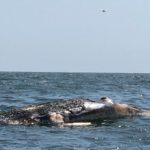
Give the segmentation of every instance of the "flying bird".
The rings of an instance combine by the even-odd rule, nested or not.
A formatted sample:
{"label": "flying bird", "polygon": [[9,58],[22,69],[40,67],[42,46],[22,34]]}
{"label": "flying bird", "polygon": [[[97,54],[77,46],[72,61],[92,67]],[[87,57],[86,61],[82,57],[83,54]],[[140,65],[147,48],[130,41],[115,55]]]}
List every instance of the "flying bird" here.
{"label": "flying bird", "polygon": [[107,11],[104,9],[101,11],[104,13]]}

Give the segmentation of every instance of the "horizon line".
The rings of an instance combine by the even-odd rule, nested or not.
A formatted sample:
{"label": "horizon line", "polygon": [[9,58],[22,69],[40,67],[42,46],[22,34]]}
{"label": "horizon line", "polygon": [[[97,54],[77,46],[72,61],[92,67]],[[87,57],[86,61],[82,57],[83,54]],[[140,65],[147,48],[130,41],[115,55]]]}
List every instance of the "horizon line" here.
{"label": "horizon line", "polygon": [[1,71],[0,69],[0,73],[4,72],[13,73],[94,73],[92,74],[96,73],[99,74],[97,73],[101,74],[99,73],[104,74],[150,74],[150,72],[102,72],[90,71],[92,72],[88,71],[15,71],[17,70],[13,71]]}

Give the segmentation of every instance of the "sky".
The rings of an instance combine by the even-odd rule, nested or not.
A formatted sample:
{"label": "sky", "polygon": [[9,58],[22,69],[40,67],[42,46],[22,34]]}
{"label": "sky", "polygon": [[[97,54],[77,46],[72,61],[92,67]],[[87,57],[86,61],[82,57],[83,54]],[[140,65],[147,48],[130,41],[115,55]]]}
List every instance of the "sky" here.
{"label": "sky", "polygon": [[150,65],[150,0],[127,0],[123,1],[119,0],[0,0],[0,71],[14,71],[49,72],[111,72],[118,73],[116,72],[127,73],[150,73],[149,63]]}

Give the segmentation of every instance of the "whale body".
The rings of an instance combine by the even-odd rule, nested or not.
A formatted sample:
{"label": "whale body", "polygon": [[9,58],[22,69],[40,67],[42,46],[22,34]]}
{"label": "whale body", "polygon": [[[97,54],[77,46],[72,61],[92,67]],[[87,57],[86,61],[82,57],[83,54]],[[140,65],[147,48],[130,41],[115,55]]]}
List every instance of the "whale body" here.
{"label": "whale body", "polygon": [[110,119],[114,119],[133,116],[141,116],[145,114],[145,115],[149,116],[150,112],[125,104],[122,104],[113,102],[110,98],[106,97],[102,97],[99,101],[95,101],[87,99],[73,99],[67,100],[61,99],[48,102],[39,104],[29,105],[21,108],[10,110],[12,111],[5,112],[1,112],[0,115],[0,124],[20,124],[29,125],[33,124],[50,125],[59,125],[63,126],[78,125],[90,125],[94,122]]}

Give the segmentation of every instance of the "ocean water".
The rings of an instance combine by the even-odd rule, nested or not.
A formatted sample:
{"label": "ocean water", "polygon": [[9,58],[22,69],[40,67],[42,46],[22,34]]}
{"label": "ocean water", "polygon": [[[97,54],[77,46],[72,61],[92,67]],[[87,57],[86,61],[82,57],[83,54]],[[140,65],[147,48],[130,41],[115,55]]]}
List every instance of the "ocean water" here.
{"label": "ocean water", "polygon": [[[28,104],[44,102],[62,98],[66,99],[81,98],[89,98],[95,100],[99,100],[103,96],[108,96],[115,101],[134,105],[141,108],[150,109],[150,74],[116,74],[94,73],[22,73],[0,72],[0,111],[6,111],[17,107],[21,107]],[[125,118],[109,123],[103,123],[97,126],[64,128],[41,126],[33,125],[34,126],[14,125],[0,125],[0,150],[71,150],[109,150],[107,149],[116,150],[150,150],[150,119],[145,117],[134,117],[132,118]]]}

